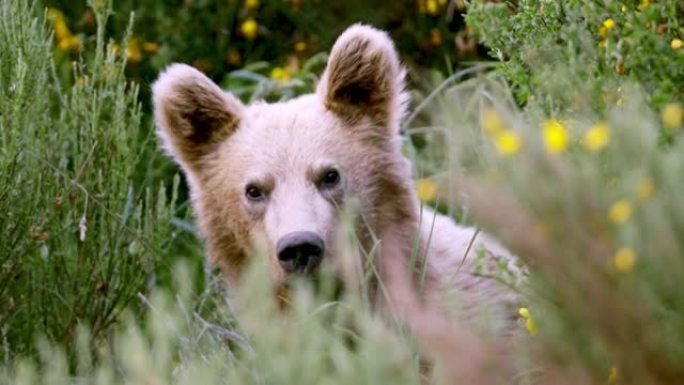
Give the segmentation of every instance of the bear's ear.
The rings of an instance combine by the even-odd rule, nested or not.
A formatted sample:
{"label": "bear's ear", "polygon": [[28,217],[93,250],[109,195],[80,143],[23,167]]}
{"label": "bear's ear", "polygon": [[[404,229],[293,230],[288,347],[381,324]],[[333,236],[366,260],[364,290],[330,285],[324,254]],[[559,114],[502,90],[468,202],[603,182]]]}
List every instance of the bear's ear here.
{"label": "bear's ear", "polygon": [[364,116],[372,119],[375,124],[397,126],[405,111],[408,97],[404,90],[405,86],[404,81],[405,72],[400,63],[397,53],[391,40],[386,33],[368,26],[354,25],[340,35],[332,49],[328,63],[317,92],[322,97],[326,107],[345,119],[355,121]]}
{"label": "bear's ear", "polygon": [[199,161],[237,129],[244,107],[238,99],[220,89],[214,82],[197,70],[189,66],[181,64],[173,64],[162,73],[152,87],[155,120],[158,128],[157,132],[167,150],[186,170],[197,171]]}

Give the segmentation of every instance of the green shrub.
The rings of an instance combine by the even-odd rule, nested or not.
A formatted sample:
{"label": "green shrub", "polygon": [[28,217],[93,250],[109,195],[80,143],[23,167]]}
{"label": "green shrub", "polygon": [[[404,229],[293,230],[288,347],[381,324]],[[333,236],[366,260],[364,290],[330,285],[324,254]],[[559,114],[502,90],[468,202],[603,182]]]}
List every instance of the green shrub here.
{"label": "green shrub", "polygon": [[[574,100],[582,98],[590,105],[599,110],[605,105],[618,103],[622,96],[621,85],[625,82],[639,82],[649,95],[649,102],[656,107],[684,99],[684,92],[681,86],[684,82],[684,4],[678,1],[599,1],[577,0],[558,2],[539,0],[524,0],[514,3],[489,3],[474,1],[468,10],[467,21],[495,57],[501,61],[501,69],[514,87],[519,103],[541,103],[548,112],[553,113],[576,104]],[[560,78],[566,78],[566,84],[559,84]],[[574,87],[579,82],[586,87]]]}
{"label": "green shrub", "polygon": [[78,323],[90,324],[94,334],[105,333],[124,308],[136,302],[136,294],[147,292],[172,240],[171,218],[174,212],[175,194],[153,184],[139,174],[147,149],[147,136],[141,130],[141,108],[137,101],[138,87],[126,81],[124,76],[125,62],[105,50],[104,26],[107,11],[102,4],[97,14],[100,27],[93,58],[74,63],[74,77],[79,80],[73,86],[63,87],[56,77],[48,28],[34,17],[35,9],[25,1],[9,0],[0,3],[0,45],[4,48],[0,60],[0,230],[0,322],[1,358],[29,351],[38,332],[57,342],[72,342]]}

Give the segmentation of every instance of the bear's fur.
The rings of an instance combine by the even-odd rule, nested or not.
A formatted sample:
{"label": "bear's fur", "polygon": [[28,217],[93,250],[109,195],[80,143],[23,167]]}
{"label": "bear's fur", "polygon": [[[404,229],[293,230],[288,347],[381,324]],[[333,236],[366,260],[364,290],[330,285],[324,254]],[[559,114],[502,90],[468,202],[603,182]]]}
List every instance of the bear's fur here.
{"label": "bear's fur", "polygon": [[[339,265],[341,210],[353,206],[356,214],[356,229],[363,251],[358,253],[358,259],[372,250],[378,268],[388,263],[408,264],[416,236],[420,237],[421,260],[427,260],[427,298],[441,298],[442,289],[454,290],[463,310],[486,303],[495,307],[512,303],[516,296],[492,280],[473,272],[475,253],[484,249],[485,258],[508,257],[506,251],[484,236],[478,236],[474,246],[469,247],[475,229],[459,227],[450,219],[429,210],[421,211],[413,182],[410,162],[401,153],[400,123],[407,106],[403,69],[390,39],[385,33],[367,26],[356,25],[349,28],[339,37],[332,50],[327,67],[315,92],[286,102],[273,103],[257,102],[246,106],[192,67],[175,63],[165,70],[153,86],[154,111],[160,137],[164,147],[181,167],[187,177],[198,226],[212,264],[220,266],[228,282],[238,280],[248,260],[255,255],[267,255],[274,280],[282,282],[288,275],[279,264],[276,249],[278,240],[292,231],[308,231],[320,235],[326,246],[321,268]],[[328,169],[340,171],[341,184],[323,189],[320,180]],[[258,200],[246,199],[245,190],[256,185],[260,194]]]}

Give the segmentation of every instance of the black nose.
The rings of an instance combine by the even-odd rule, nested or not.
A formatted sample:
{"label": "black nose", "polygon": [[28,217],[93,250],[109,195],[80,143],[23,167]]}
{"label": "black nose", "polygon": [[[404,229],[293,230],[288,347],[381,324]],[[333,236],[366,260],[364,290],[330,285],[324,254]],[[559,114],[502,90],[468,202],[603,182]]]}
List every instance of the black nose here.
{"label": "black nose", "polygon": [[324,242],[319,236],[312,232],[304,231],[300,231],[287,234],[280,239],[277,244],[277,250],[279,261],[284,270],[289,273],[308,273],[314,270],[321,262],[324,252]]}

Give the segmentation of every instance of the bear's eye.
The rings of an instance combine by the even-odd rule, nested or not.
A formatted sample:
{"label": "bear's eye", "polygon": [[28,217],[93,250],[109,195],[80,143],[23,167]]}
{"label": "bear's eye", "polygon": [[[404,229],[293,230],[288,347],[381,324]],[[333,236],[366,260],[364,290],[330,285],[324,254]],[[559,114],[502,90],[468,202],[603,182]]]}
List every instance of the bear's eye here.
{"label": "bear's eye", "polygon": [[334,169],[326,171],[321,180],[320,185],[321,188],[329,189],[334,187],[338,185],[340,181],[340,175],[338,171]]}
{"label": "bear's eye", "polygon": [[260,201],[264,199],[264,195],[262,191],[256,186],[251,184],[246,187],[245,192],[246,197],[251,201]]}

